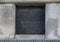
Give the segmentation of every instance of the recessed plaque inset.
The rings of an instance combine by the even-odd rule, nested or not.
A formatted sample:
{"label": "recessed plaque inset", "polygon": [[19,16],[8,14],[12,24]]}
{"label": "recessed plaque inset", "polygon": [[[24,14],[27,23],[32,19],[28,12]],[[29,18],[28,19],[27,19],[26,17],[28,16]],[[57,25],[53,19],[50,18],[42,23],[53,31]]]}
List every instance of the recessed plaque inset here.
{"label": "recessed plaque inset", "polygon": [[45,13],[44,6],[18,6],[16,10],[17,14],[16,12],[16,34],[45,34]]}

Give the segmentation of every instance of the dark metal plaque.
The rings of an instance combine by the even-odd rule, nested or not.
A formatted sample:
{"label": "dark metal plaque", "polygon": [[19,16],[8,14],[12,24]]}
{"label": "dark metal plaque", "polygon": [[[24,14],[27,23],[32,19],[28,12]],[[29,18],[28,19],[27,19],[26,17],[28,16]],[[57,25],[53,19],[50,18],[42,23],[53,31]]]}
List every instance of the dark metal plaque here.
{"label": "dark metal plaque", "polygon": [[16,34],[45,34],[45,15],[44,6],[29,6],[31,7],[27,6],[22,6],[20,7],[21,6],[17,7],[16,12],[17,12],[16,15]]}

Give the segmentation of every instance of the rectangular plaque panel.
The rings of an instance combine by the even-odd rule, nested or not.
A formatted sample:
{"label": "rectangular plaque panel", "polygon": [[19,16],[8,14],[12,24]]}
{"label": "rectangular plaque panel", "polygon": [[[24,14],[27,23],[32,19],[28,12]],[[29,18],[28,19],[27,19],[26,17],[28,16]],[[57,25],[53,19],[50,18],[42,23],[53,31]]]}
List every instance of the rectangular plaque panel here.
{"label": "rectangular plaque panel", "polygon": [[45,11],[44,6],[17,6],[16,13],[16,34],[45,34]]}

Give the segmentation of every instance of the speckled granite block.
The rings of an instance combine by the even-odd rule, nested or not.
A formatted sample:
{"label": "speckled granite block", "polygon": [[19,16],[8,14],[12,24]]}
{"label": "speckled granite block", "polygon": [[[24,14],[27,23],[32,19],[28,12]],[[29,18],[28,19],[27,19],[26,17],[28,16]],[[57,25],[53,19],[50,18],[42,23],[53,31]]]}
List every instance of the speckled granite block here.
{"label": "speckled granite block", "polygon": [[13,4],[0,4],[0,39],[1,39],[14,38],[15,28],[15,5]]}

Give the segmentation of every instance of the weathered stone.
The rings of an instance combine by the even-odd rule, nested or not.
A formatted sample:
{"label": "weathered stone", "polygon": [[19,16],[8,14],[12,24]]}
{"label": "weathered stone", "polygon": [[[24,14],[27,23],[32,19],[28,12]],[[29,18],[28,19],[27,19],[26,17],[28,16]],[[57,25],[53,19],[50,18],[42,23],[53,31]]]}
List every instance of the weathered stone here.
{"label": "weathered stone", "polygon": [[15,28],[15,5],[13,4],[0,4],[0,38],[14,38]]}
{"label": "weathered stone", "polygon": [[5,0],[5,2],[15,2],[13,3],[21,2],[25,3],[28,2],[26,3],[31,2],[37,2],[41,3],[44,2],[42,3],[49,2],[60,2],[60,0]]}
{"label": "weathered stone", "polygon": [[45,36],[43,35],[17,35],[16,34],[15,39],[22,40],[40,40],[40,39],[44,40],[45,38]]}
{"label": "weathered stone", "polygon": [[58,39],[58,38],[60,35],[60,4],[58,3],[47,3],[46,6],[46,37],[49,39]]}
{"label": "weathered stone", "polygon": [[9,2],[18,3],[32,3],[30,2],[37,3],[42,3],[53,2],[60,2],[60,0],[0,0],[0,4],[1,2],[5,3],[7,2],[11,3]]}

